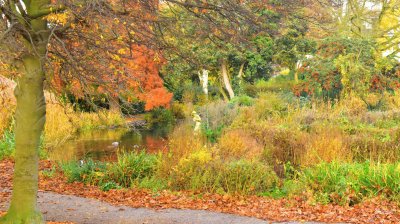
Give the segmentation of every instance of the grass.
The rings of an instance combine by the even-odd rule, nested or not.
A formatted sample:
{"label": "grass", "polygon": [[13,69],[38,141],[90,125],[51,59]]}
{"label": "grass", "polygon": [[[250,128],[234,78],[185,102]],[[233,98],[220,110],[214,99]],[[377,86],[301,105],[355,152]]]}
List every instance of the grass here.
{"label": "grass", "polygon": [[[141,152],[135,152],[131,153],[122,153],[118,155],[118,161],[114,163],[97,162],[90,159],[81,163],[82,162],[72,162],[62,163],[61,166],[69,182],[79,181],[89,184],[99,185],[101,189],[106,190],[114,189],[123,187],[127,188],[135,186],[139,187],[148,186],[152,186],[152,184],[157,182],[152,179],[158,167],[159,157],[156,155],[152,155]],[[154,187],[161,188],[158,182]]]}
{"label": "grass", "polygon": [[14,134],[9,130],[5,130],[7,131],[4,131],[3,135],[0,141],[0,160],[4,158],[11,157],[13,154],[15,146],[15,141]]}
{"label": "grass", "polygon": [[308,168],[301,172],[297,178],[298,184],[312,193],[315,200],[319,202],[340,204],[345,205],[353,205],[367,198],[381,196],[390,200],[400,202],[399,198],[400,188],[399,184],[400,178],[400,163],[388,164],[374,164],[369,162],[359,163],[347,163],[333,162],[331,163],[321,163],[314,167]]}
{"label": "grass", "polygon": [[[15,135],[13,131],[12,133],[11,128],[4,132],[2,138],[0,138],[0,160],[6,158],[11,158],[14,156],[15,146]],[[48,158],[47,150],[45,150],[43,137],[42,135],[39,150],[39,157],[42,159]]]}

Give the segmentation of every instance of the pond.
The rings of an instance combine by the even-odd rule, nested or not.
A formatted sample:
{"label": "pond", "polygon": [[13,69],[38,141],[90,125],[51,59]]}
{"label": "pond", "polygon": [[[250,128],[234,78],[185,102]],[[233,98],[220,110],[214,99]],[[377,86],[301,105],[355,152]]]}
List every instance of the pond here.
{"label": "pond", "polygon": [[49,155],[52,160],[63,161],[79,160],[83,159],[92,158],[93,160],[110,161],[116,161],[118,151],[138,151],[145,150],[151,153],[163,152],[167,151],[167,140],[168,130],[163,129],[151,130],[141,130],[141,131],[126,129],[103,129],[99,130],[86,131],[78,134],[72,139],[50,150]]}

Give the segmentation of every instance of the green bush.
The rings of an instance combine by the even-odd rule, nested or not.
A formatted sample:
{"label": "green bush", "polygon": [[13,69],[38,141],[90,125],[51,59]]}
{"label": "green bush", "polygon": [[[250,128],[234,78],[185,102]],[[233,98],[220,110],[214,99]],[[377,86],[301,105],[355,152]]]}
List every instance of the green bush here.
{"label": "green bush", "polygon": [[240,106],[251,106],[255,103],[255,99],[249,96],[245,95],[240,95],[242,96],[235,97],[231,102],[239,105]]}
{"label": "green bush", "polygon": [[208,128],[205,127],[204,130],[205,136],[208,138],[206,139],[212,143],[216,143],[219,138],[221,137],[223,129],[224,129],[224,125],[221,125],[214,129]]}

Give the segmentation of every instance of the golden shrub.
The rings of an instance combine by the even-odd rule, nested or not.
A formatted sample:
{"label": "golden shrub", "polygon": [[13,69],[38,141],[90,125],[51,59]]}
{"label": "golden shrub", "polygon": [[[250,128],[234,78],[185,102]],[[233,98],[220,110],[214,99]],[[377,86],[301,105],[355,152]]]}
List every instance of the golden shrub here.
{"label": "golden shrub", "polygon": [[327,128],[309,135],[305,145],[306,151],[302,156],[300,162],[302,166],[307,166],[314,165],[318,164],[322,162],[345,161],[351,161],[351,153],[347,144],[346,137],[338,130]]}
{"label": "golden shrub", "polygon": [[356,115],[354,116],[360,115],[368,111],[367,105],[361,98],[354,96],[350,96],[342,100],[338,106],[338,109],[342,109],[343,111],[349,115]]}
{"label": "golden shrub", "polygon": [[222,135],[219,141],[218,150],[218,154],[223,158],[232,158],[241,159],[239,158],[253,159],[259,157],[263,152],[263,146],[259,143],[257,141],[251,134],[246,131],[242,129],[236,129],[228,131]]}

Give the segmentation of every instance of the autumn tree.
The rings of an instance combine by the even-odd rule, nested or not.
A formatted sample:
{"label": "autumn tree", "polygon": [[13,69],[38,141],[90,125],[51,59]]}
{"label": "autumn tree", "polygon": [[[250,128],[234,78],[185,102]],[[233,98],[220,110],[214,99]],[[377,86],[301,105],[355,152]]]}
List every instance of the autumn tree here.
{"label": "autumn tree", "polygon": [[[133,1],[121,8],[111,4],[117,11],[111,13],[106,17],[96,12],[91,12],[81,16],[84,23],[78,22],[62,33],[56,41],[64,43],[51,45],[49,50],[51,59],[55,63],[50,66],[54,71],[53,76],[54,83],[60,84],[58,90],[73,94],[77,98],[89,99],[94,95],[100,94],[106,97],[110,105],[124,106],[124,101],[128,104],[133,101],[144,101],[146,110],[161,106],[167,107],[171,100],[172,96],[163,86],[163,82],[159,74],[159,70],[164,61],[160,52],[157,48],[151,29],[152,25],[156,20],[155,14],[157,7],[150,4]],[[123,10],[136,10],[135,15],[128,14]],[[107,5],[106,7],[103,12],[107,12]],[[123,105],[118,105],[120,100]],[[80,60],[69,60],[71,58]]]}
{"label": "autumn tree", "polygon": [[[50,88],[58,83],[60,88],[71,89],[76,93],[85,96],[101,87],[112,93],[135,86],[139,89],[143,83],[149,86],[143,88],[154,90],[156,95],[167,94],[161,90],[162,81],[152,78],[137,78],[138,69],[132,68],[135,63],[141,63],[140,54],[136,52],[136,58],[133,55],[138,46],[144,46],[155,58],[157,50],[152,33],[151,26],[156,17],[154,13],[157,9],[157,1],[74,1],[30,0],[12,1],[0,1],[1,23],[0,22],[1,63],[7,65],[7,71],[16,71],[14,78],[18,84],[15,91],[17,106],[15,114],[15,166],[11,204],[7,215],[0,219],[0,223],[44,223],[43,218],[37,207],[38,169],[38,152],[40,140],[45,121],[46,108],[43,88]],[[144,100],[148,99],[147,93],[141,90],[143,95],[138,97]],[[146,66],[152,69],[153,78],[156,66]],[[149,108],[160,103],[151,101]],[[151,60],[147,55],[145,60]],[[130,83],[133,78],[135,82]]]}

